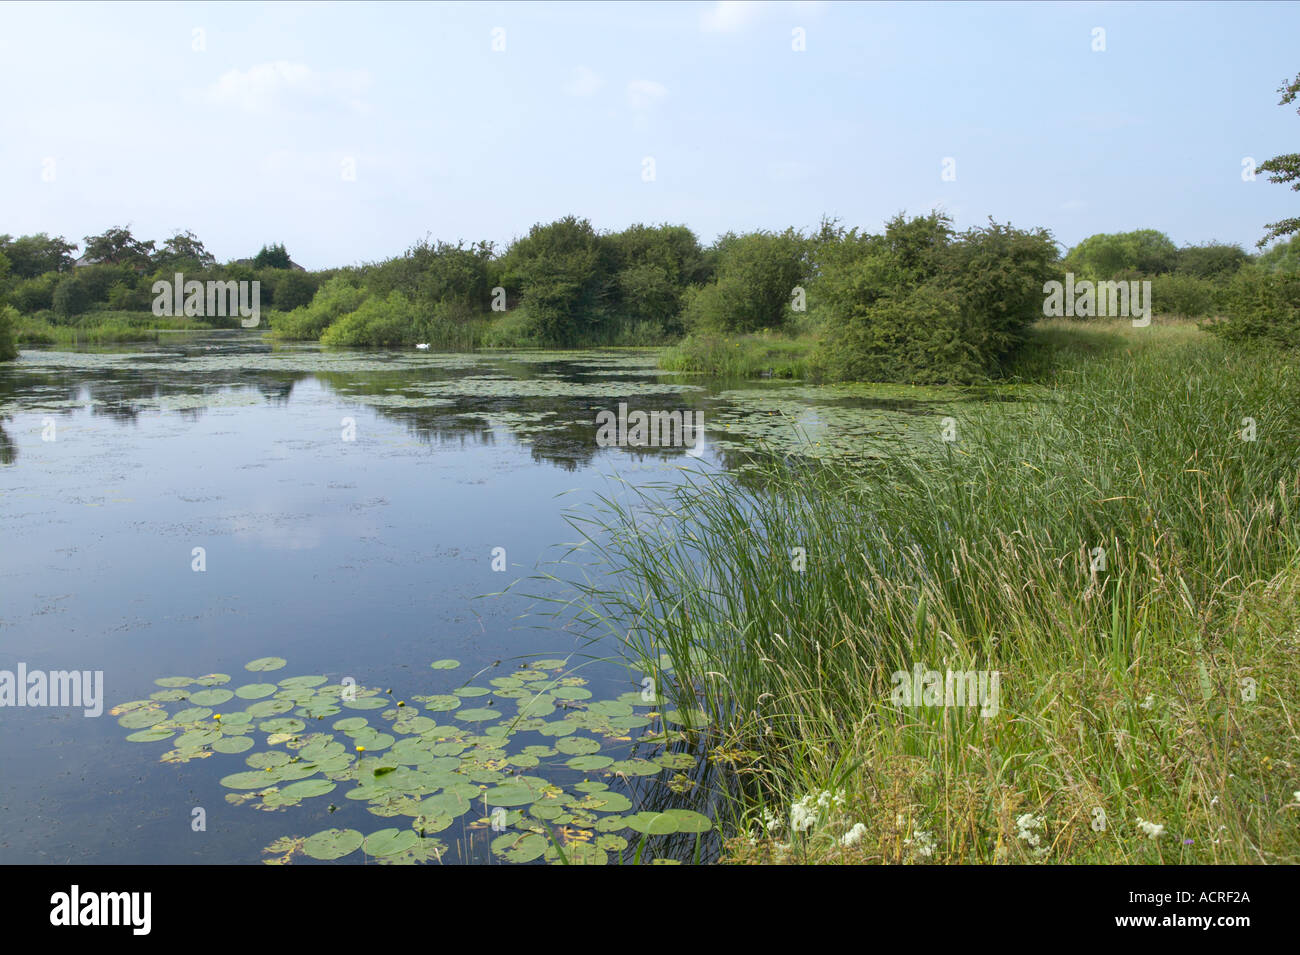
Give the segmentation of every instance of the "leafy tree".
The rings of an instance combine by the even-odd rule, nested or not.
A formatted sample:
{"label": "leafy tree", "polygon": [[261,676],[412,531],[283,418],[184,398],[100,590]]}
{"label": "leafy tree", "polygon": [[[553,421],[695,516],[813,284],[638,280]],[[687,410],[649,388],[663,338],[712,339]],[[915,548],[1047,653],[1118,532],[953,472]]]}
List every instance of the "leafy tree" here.
{"label": "leafy tree", "polygon": [[59,315],[65,318],[70,318],[83,314],[89,307],[91,303],[91,297],[84,282],[78,276],[67,276],[60,280],[53,293],[53,309]]}
{"label": "leafy tree", "polygon": [[1259,255],[1256,261],[1259,267],[1267,271],[1293,272],[1300,271],[1300,232],[1286,241],[1277,243],[1267,250]]}
{"label": "leafy tree", "polygon": [[1178,249],[1166,234],[1155,230],[1147,229],[1123,233],[1093,235],[1082,241],[1067,254],[1065,263],[1066,269],[1080,276],[1095,280],[1110,280],[1132,275],[1154,275],[1173,271],[1177,265],[1179,256]]}
{"label": "leafy tree", "polygon": [[612,247],[595,232],[588,220],[569,216],[551,223],[534,225],[527,236],[514,242],[503,257],[502,278],[505,288],[516,293],[525,311],[529,337],[551,345],[571,345],[580,342],[601,325],[611,298],[614,260]]}
{"label": "leafy tree", "polygon": [[1226,297],[1228,321],[1211,327],[1229,340],[1260,342],[1288,348],[1300,347],[1300,272],[1269,272],[1259,268],[1248,268],[1241,271],[1232,282]]}
{"label": "leafy tree", "polygon": [[719,240],[715,279],[711,284],[691,290],[682,319],[689,329],[747,332],[784,326],[790,316],[794,289],[809,278],[808,243],[804,236],[792,228],[780,233],[762,231],[741,235],[727,234]]}
{"label": "leafy tree", "polygon": [[[1300,191],[1300,152],[1275,156],[1258,166],[1259,171],[1270,173],[1269,181],[1275,183],[1292,183],[1291,189]],[[1300,217],[1291,217],[1266,225],[1267,233],[1256,245],[1261,248],[1273,239],[1300,231]],[[1283,94],[1278,105],[1288,105],[1295,101],[1300,94],[1300,73],[1294,81],[1279,88],[1278,92]]]}
{"label": "leafy tree", "polygon": [[269,268],[278,269],[289,269],[293,266],[284,244],[274,244],[270,246],[263,246],[252,261],[252,268],[257,269]]}
{"label": "leafy tree", "polygon": [[1249,261],[1249,255],[1238,245],[1212,242],[1207,244],[1186,246],[1178,252],[1176,272],[1182,273],[1204,279],[1218,279],[1230,277]]}
{"label": "leafy tree", "polygon": [[217,260],[190,230],[176,233],[165,241],[154,258],[154,267],[166,271],[197,271],[214,267]]}
{"label": "leafy tree", "polygon": [[306,273],[290,270],[281,275],[274,283],[272,300],[276,309],[284,311],[300,307],[310,303],[316,291],[317,283]]}
{"label": "leafy tree", "polygon": [[78,246],[60,237],[51,238],[45,233],[14,238],[7,235],[0,235],[0,249],[10,260],[13,275],[20,279],[31,279],[48,272],[63,272],[72,269],[73,258],[72,254]]}
{"label": "leafy tree", "polygon": [[16,310],[11,306],[0,304],[0,361],[12,360],[17,357],[18,352],[13,335],[13,330],[19,316]]}
{"label": "leafy tree", "polygon": [[154,241],[141,241],[133,237],[128,227],[114,227],[99,235],[85,237],[85,254],[92,263],[129,266],[133,268],[150,268],[154,251]]}
{"label": "leafy tree", "polygon": [[58,273],[48,272],[38,277],[17,282],[10,291],[9,298],[11,302],[21,313],[29,313],[53,308],[53,294],[55,286],[59,279]]}

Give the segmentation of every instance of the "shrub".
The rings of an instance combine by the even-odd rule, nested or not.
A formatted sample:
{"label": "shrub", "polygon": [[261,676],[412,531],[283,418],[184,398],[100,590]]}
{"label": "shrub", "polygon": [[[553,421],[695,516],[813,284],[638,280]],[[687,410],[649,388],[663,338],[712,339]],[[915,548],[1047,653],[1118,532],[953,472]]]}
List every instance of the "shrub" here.
{"label": "shrub", "polygon": [[1220,283],[1187,274],[1175,273],[1157,276],[1152,279],[1151,303],[1154,311],[1161,315],[1198,319],[1213,316],[1217,311]]}
{"label": "shrub", "polygon": [[324,283],[315,294],[309,304],[294,309],[288,312],[277,312],[271,319],[272,333],[279,338],[293,340],[318,340],[326,329],[339,318],[358,309],[368,296],[367,291],[352,285],[345,277],[335,277]]}
{"label": "shrub", "polygon": [[8,361],[17,357],[18,351],[14,341],[14,329],[19,317],[18,311],[11,306],[0,306],[0,361]]}
{"label": "shrub", "polygon": [[334,346],[393,346],[414,344],[415,332],[415,313],[409,299],[400,292],[393,292],[384,298],[374,296],[365,300],[359,308],[330,325],[319,338],[322,344]]}
{"label": "shrub", "polygon": [[52,303],[54,311],[63,318],[69,318],[85,313],[93,301],[86,285],[79,276],[69,276],[60,280],[54,290]]}
{"label": "shrub", "polygon": [[30,313],[52,308],[54,290],[60,276],[54,272],[50,272],[38,277],[21,281],[16,284],[9,295],[12,303],[21,313]]}
{"label": "shrub", "polygon": [[1291,348],[1300,345],[1300,272],[1267,272],[1261,269],[1245,269],[1234,279],[1225,296],[1228,321],[1212,327],[1230,341],[1266,343]]}
{"label": "shrub", "polygon": [[738,236],[728,235],[719,240],[715,282],[688,292],[682,318],[688,330],[749,332],[764,328],[782,328],[792,315],[791,306],[794,288],[807,280],[810,273],[807,240],[792,228],[782,233],[758,232]]}

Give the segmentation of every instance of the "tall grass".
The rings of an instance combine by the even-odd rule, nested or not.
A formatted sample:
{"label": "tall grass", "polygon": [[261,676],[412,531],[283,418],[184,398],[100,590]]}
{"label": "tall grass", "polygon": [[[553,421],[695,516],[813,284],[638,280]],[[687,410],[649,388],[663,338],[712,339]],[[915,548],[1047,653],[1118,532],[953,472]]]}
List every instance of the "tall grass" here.
{"label": "tall grass", "polygon": [[[1295,597],[1300,581],[1300,370],[1284,359],[1230,350],[1208,336],[1150,330],[1138,348],[1110,340],[1098,356],[1055,366],[1053,386],[1031,403],[980,407],[957,420],[955,442],[942,442],[936,420],[934,448],[857,473],[776,460],[761,491],[745,491],[724,474],[703,472],[676,490],[645,489],[630,504],[609,499],[581,524],[613,575],[582,589],[591,624],[612,631],[649,668],[668,661],[660,679],[679,709],[702,707],[714,750],[740,778],[732,853],[736,860],[1300,862],[1299,645]],[[954,706],[901,707],[891,702],[892,673],[923,669],[998,671],[1001,697],[996,715]],[[824,790],[846,797],[807,832],[790,831],[789,807],[799,796]],[[867,830],[851,847],[838,840],[855,821]],[[1254,441],[1243,439],[1244,418],[1254,418]],[[1138,820],[1165,826],[1153,838]]]}

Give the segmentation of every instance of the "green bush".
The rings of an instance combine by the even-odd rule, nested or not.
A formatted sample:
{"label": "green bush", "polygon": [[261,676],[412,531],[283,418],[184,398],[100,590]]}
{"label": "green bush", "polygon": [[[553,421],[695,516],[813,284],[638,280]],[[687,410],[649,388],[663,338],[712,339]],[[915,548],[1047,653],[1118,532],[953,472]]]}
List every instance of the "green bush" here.
{"label": "green bush", "polygon": [[9,295],[12,303],[21,313],[30,313],[53,308],[53,298],[54,290],[59,279],[58,273],[49,272],[38,277],[21,281],[16,284]]}
{"label": "green bush", "polygon": [[310,304],[317,290],[317,282],[307,273],[290,270],[275,278],[270,301],[277,310],[288,311]]}
{"label": "green bush", "polygon": [[8,361],[17,357],[18,351],[14,339],[14,330],[19,318],[17,310],[11,306],[0,306],[0,361]]}
{"label": "green bush", "polygon": [[1218,282],[1188,274],[1172,273],[1153,277],[1151,289],[1151,303],[1154,313],[1161,315],[1197,319],[1211,317],[1217,312],[1220,289],[1227,284],[1228,279]]}
{"label": "green bush", "polygon": [[310,303],[287,312],[278,312],[270,317],[272,334],[277,338],[289,340],[319,340],[326,329],[343,315],[356,311],[367,298],[369,292],[355,286],[344,277],[339,276],[326,281],[315,294]]}
{"label": "green bush", "polygon": [[1227,320],[1212,327],[1230,341],[1264,343],[1290,348],[1300,346],[1300,272],[1268,272],[1258,268],[1242,269],[1232,282],[1225,296]]}
{"label": "green bush", "polygon": [[415,343],[415,311],[409,299],[400,292],[393,292],[383,298],[376,296],[368,298],[359,308],[330,325],[319,338],[322,344],[334,346],[397,346]]}
{"label": "green bush", "polygon": [[147,311],[151,309],[153,297],[148,293],[121,283],[117,283],[110,289],[107,302],[110,309],[124,311]]}
{"label": "green bush", "polygon": [[884,236],[862,236],[850,231],[839,244],[819,249],[818,278],[810,294],[825,315],[823,344],[813,362],[820,374],[833,379],[934,383],[969,382],[997,374],[1023,340],[1026,329],[1042,315],[1043,282],[1058,275],[1056,247],[1046,230],[1022,231],[993,222],[953,237],[944,216],[933,215],[905,222],[900,216],[889,222]]}
{"label": "green bush", "polygon": [[682,321],[687,329],[703,332],[750,332],[766,328],[783,328],[792,316],[794,289],[808,281],[810,271],[808,239],[791,228],[782,233],[762,232],[724,236],[717,244],[716,278],[711,284],[693,289],[686,295]]}
{"label": "green bush", "polygon": [[56,314],[65,319],[82,314],[88,310],[93,301],[86,284],[79,276],[68,276],[59,281],[53,293],[53,308]]}

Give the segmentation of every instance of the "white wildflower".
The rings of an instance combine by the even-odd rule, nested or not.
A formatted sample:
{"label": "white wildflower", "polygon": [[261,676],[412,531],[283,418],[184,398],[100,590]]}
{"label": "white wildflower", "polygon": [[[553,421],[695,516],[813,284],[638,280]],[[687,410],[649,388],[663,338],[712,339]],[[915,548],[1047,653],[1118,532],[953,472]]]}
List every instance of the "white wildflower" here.
{"label": "white wildflower", "polygon": [[1164,825],[1144,820],[1139,817],[1137,820],[1138,825],[1150,839],[1155,839],[1162,835],[1164,831]]}
{"label": "white wildflower", "polygon": [[867,832],[865,825],[861,823],[857,823],[840,840],[842,846],[851,846],[857,844]]}
{"label": "white wildflower", "polygon": [[1042,829],[1044,822],[1042,816],[1036,816],[1031,813],[1024,813],[1016,821],[1018,832],[1018,838],[1024,841],[1030,846],[1035,848],[1039,847],[1041,840],[1041,834],[1035,830]]}
{"label": "white wildflower", "polygon": [[1154,695],[1148,694],[1142,703],[1138,705],[1145,710],[1150,710],[1154,704],[1155,700]]}
{"label": "white wildflower", "polygon": [[904,844],[912,847],[916,855],[926,858],[933,856],[935,845],[932,834],[923,830],[916,830],[909,839],[904,840]]}

